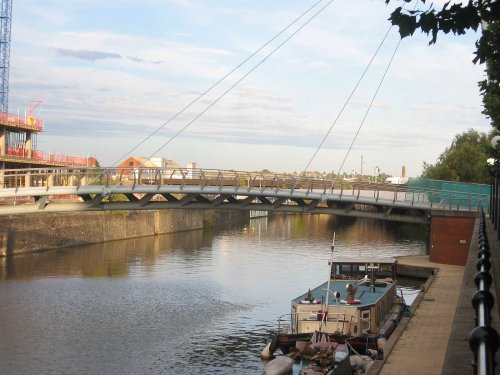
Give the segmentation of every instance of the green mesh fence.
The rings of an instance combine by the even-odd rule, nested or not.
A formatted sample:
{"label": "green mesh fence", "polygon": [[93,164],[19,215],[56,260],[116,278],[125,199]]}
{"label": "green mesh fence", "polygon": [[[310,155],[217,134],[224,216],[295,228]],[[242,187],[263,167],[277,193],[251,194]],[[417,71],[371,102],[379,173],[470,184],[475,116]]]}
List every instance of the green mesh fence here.
{"label": "green mesh fence", "polygon": [[430,203],[448,205],[454,207],[469,208],[475,211],[481,204],[485,210],[489,210],[490,185],[484,184],[465,183],[436,180],[422,179],[410,179],[408,182],[407,195],[407,199],[415,199],[415,195],[420,200],[426,200]]}

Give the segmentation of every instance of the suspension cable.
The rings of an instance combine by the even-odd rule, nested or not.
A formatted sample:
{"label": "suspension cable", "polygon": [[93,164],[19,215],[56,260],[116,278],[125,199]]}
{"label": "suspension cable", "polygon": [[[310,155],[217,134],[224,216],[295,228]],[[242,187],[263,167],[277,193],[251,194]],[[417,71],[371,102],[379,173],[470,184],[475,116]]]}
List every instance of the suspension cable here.
{"label": "suspension cable", "polygon": [[[140,168],[146,161],[150,159],[168,145],[191,125],[202,116],[211,108],[216,104],[238,85],[241,82],[267,60],[285,44],[300,31],[329,6],[334,0],[330,0],[297,29],[282,42],[277,46],[260,61],[251,69],[218,97],[208,105],[195,117],[173,135],[147,158],[134,168]],[[117,187],[120,185],[123,180],[133,174],[134,170],[124,177],[106,193],[109,194]]]}
{"label": "suspension cable", "polygon": [[401,43],[402,39],[400,39],[397,44],[395,49],[383,74],[380,81],[367,109],[354,137],[348,150],[338,170],[334,183],[337,181],[339,174],[342,169],[345,162],[352,148],[367,117],[377,96],[383,82],[391,65],[397,51]]}
{"label": "suspension cable", "polygon": [[[187,105],[177,112],[164,123],[147,136],[116,160],[113,164],[114,165],[138,148],[169,124],[176,119],[188,109],[201,99],[226,79],[270,44],[307,14],[325,0],[319,0],[301,14],[275,35],[247,57],[231,70],[220,78],[209,87],[190,102]],[[94,178],[91,182],[100,177],[99,176]]]}
{"label": "suspension cable", "polygon": [[386,33],[375,51],[372,56],[368,64],[361,75],[353,89],[344,103],[340,111],[321,141],[303,171],[304,174],[308,169],[326,140],[329,136],[350,101],[367,72],[371,66],[374,60],[381,48],[393,26],[391,25],[388,29]]}
{"label": "suspension cable", "polygon": [[[391,24],[368,64],[341,109],[334,121],[318,146],[304,169],[302,173],[306,173],[308,169],[326,140],[330,136],[331,132],[341,116],[364,77],[388,36],[390,32],[394,25]],[[355,137],[339,169],[339,173],[342,168],[344,164],[347,157],[348,156],[365,120],[376,96],[391,64],[395,54],[398,49],[401,42],[401,38],[396,46],[392,56],[375,93],[355,136]],[[419,2],[418,1],[415,3],[414,10]],[[337,180],[337,176],[334,180],[334,184]]]}

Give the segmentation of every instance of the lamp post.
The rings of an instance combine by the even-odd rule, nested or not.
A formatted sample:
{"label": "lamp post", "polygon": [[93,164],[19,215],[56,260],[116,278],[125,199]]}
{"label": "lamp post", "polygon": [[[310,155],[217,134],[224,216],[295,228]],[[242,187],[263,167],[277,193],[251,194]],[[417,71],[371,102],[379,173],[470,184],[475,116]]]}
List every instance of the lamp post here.
{"label": "lamp post", "polygon": [[494,174],[492,190],[490,196],[490,205],[492,202],[493,210],[491,206],[490,207],[490,215],[494,224],[494,228],[497,232],[497,239],[500,239],[500,231],[498,231],[499,221],[500,216],[499,213],[500,209],[499,188],[498,179],[499,173],[498,147],[500,146],[500,136],[496,136],[492,138],[491,143],[492,148],[495,150],[494,165]]}
{"label": "lamp post", "polygon": [[494,165],[495,167],[496,159],[494,158],[489,158],[488,160],[487,158],[487,163],[491,168],[489,169],[490,173],[490,192],[489,207],[488,211],[490,216],[491,221],[493,224],[495,219],[494,210],[494,203],[495,181],[495,170]]}

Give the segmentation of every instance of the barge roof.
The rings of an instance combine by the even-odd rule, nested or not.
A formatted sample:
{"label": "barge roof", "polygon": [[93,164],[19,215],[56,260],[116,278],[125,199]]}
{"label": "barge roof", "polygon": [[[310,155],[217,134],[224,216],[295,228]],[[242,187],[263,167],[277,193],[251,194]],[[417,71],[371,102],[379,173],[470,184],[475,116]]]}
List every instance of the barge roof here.
{"label": "barge roof", "polygon": [[358,264],[397,264],[397,258],[390,256],[375,256],[359,258],[354,257],[351,255],[336,255],[330,260],[337,264],[341,263]]}
{"label": "barge roof", "polygon": [[[338,306],[358,308],[371,305],[376,303],[391,287],[395,283],[391,282],[375,282],[375,291],[372,293],[369,283],[358,284],[352,280],[332,280],[330,283],[330,293],[328,293],[329,299],[328,303],[331,307],[337,305],[337,302],[333,295],[334,291],[338,291],[340,295],[339,301],[346,300],[347,296],[346,285],[351,284],[357,289],[354,295],[354,299],[361,301],[357,304],[348,304],[340,302]],[[326,282],[311,290],[312,296],[318,303],[311,303],[311,306],[320,306],[325,299],[328,282]],[[307,305],[307,303],[302,302],[306,299],[308,292],[292,300],[293,304]]]}

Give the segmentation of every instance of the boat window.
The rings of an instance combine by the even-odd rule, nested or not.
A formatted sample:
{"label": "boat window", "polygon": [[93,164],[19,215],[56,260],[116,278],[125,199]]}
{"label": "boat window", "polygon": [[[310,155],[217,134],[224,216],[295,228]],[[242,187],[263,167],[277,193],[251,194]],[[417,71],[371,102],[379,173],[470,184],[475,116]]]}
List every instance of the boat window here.
{"label": "boat window", "polygon": [[332,277],[339,276],[346,276],[358,278],[362,278],[366,275],[370,275],[373,271],[375,278],[379,278],[392,277],[392,265],[388,264],[380,264],[372,265],[353,263],[333,263],[332,268]]}
{"label": "boat window", "polygon": [[336,264],[335,267],[334,274],[336,275],[340,274],[340,265]]}
{"label": "boat window", "polygon": [[365,333],[369,332],[370,328],[370,310],[366,310],[361,312],[362,323],[361,324],[362,328],[362,332]]}
{"label": "boat window", "polygon": [[348,265],[342,264],[344,265],[340,265],[341,269],[341,273],[346,273],[346,274],[350,273],[350,269],[351,269],[350,265]]}

